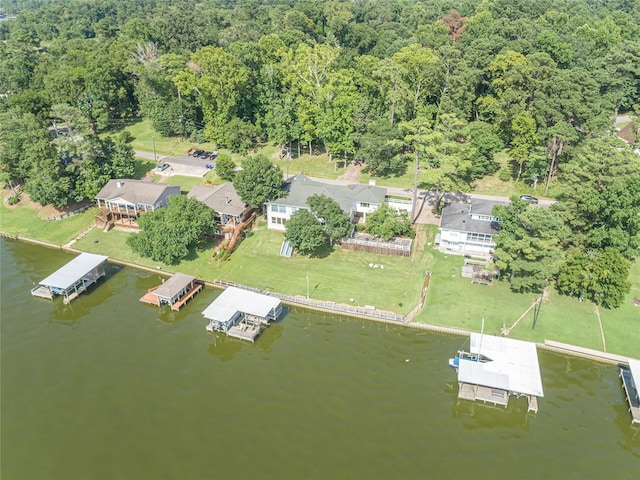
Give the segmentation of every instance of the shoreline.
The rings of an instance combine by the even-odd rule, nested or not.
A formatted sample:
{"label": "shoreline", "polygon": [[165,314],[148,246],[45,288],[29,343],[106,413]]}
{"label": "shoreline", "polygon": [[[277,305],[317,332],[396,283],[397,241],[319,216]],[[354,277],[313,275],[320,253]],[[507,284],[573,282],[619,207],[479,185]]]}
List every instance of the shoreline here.
{"label": "shoreline", "polygon": [[[357,311],[339,310],[321,306],[324,302],[311,299],[299,299],[304,301],[297,301],[295,297],[274,292],[268,292],[278,296],[286,304],[314,310],[395,325],[418,330],[424,330],[447,335],[462,336],[469,336],[472,332],[467,330],[424,323],[410,322],[370,315],[364,307],[357,307]],[[601,363],[621,365],[628,363],[628,357],[613,353],[601,351],[545,339],[543,343],[535,342],[537,347],[554,353],[587,359]],[[9,239],[75,253],[82,253],[85,251],[72,247],[74,241],[62,245],[19,235],[10,235],[0,231],[0,236]],[[154,273],[159,273],[170,276],[176,273],[110,257],[108,261],[112,263]],[[215,280],[211,281],[198,279],[208,287],[222,289],[224,281]],[[398,317],[405,318],[405,316],[397,315]]]}

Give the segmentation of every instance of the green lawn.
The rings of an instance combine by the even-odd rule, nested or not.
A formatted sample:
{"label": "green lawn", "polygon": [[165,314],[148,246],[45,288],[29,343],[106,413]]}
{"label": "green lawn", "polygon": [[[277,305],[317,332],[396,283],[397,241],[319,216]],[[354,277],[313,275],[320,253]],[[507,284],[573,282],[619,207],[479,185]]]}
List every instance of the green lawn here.
{"label": "green lawn", "polygon": [[0,231],[9,235],[18,235],[51,242],[57,244],[64,244],[71,240],[78,234],[93,224],[97,208],[91,208],[84,212],[65,219],[54,221],[46,221],[39,218],[35,209],[31,207],[25,206],[8,207],[1,201],[0,212]]}
{"label": "green lawn", "polygon": [[[265,230],[258,230],[240,244],[229,260],[224,262],[210,261],[213,244],[204,244],[204,251],[192,253],[192,257],[177,266],[170,266],[134,255],[124,241],[129,234],[113,230],[107,233],[95,229],[75,244],[76,248],[102,254],[155,268],[159,266],[166,271],[181,271],[209,281],[220,278],[256,287],[269,289],[283,293],[307,296],[307,274],[309,279],[309,293],[312,298],[362,306],[373,305],[382,310],[389,310],[403,314],[408,313],[417,302],[424,272],[432,260],[432,254],[428,252],[416,259],[405,257],[392,257],[346,251],[336,248],[323,258],[311,258],[295,254],[292,258],[281,257],[279,253],[282,242],[282,233]],[[370,263],[383,265],[385,269],[369,267]]]}

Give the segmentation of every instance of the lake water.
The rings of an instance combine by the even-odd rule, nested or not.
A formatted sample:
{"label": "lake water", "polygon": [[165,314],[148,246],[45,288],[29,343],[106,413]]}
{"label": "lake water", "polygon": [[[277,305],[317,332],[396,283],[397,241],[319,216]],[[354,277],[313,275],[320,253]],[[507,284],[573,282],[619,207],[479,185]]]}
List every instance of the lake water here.
{"label": "lake water", "polygon": [[425,479],[491,478],[634,479],[640,478],[640,431],[631,427],[616,367],[539,351],[545,397],[540,400],[538,416],[526,416],[526,399],[511,400],[508,410],[458,401],[455,374],[447,365],[448,358],[464,345],[464,339],[292,308],[279,323],[270,325],[254,345],[207,333],[201,312],[219,292],[207,288],[178,313],[162,312],[138,301],[147,289],[160,283],[160,276],[109,264],[107,279],[69,305],[36,299],[29,294],[32,286],[74,257],[68,253],[1,239],[2,478],[6,480],[79,479]]}

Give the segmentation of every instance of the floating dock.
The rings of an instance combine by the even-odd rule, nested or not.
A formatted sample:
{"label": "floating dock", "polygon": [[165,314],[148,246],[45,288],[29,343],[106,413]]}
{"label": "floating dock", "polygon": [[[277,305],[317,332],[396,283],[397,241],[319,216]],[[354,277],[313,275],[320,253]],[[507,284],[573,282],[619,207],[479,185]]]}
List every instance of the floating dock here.
{"label": "floating dock", "polygon": [[211,303],[203,312],[203,316],[209,320],[206,330],[210,332],[219,331],[236,338],[253,342],[261,332],[261,325],[266,324],[271,320],[275,320],[282,314],[282,305],[280,299],[270,296],[234,287],[227,287],[218,298]]}
{"label": "floating dock", "polygon": [[87,290],[89,286],[97,282],[100,278],[105,276],[105,265],[108,257],[89,253],[83,253],[40,282],[36,287],[31,290],[32,295],[41,298],[52,299],[57,296],[64,296],[64,303],[68,304],[82,293]]}
{"label": "floating dock", "polygon": [[623,366],[620,369],[620,376],[622,380],[622,384],[625,391],[629,408],[632,418],[631,424],[635,426],[640,426],[640,394],[638,390],[640,383],[640,360],[628,358],[629,367]]}
{"label": "floating dock", "polygon": [[536,347],[533,343],[501,337],[472,333],[470,339],[470,353],[460,351],[458,357],[450,362],[457,369],[459,388],[458,398],[473,401],[479,400],[484,402],[506,407],[510,396],[526,396],[528,400],[528,412],[537,413],[538,409],[537,399],[544,396],[541,379]]}
{"label": "floating dock", "polygon": [[166,305],[170,305],[171,309],[177,311],[192,298],[203,288],[203,284],[199,282],[192,276],[180,273],[176,273],[161,285],[149,289],[145,295],[139,301],[157,306]]}

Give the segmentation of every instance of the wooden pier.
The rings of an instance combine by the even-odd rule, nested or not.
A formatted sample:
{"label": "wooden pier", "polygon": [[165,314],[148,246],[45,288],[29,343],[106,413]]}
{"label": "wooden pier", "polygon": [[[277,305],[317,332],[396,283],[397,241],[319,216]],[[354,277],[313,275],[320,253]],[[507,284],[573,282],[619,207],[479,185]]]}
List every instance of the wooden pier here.
{"label": "wooden pier", "polygon": [[249,341],[253,343],[259,335],[261,331],[260,323],[256,323],[246,319],[229,328],[226,333],[229,336],[243,340]]}
{"label": "wooden pier", "polygon": [[458,398],[471,401],[475,401],[479,400],[485,403],[491,403],[495,405],[507,406],[509,396],[507,391],[500,389],[460,382],[459,385],[459,389]]}

